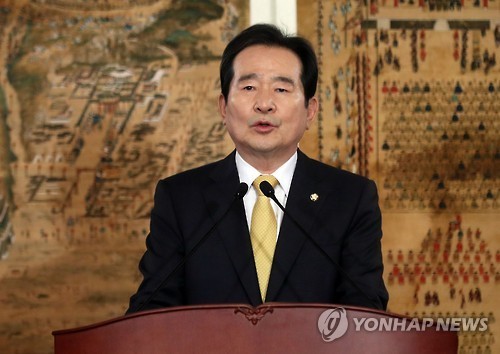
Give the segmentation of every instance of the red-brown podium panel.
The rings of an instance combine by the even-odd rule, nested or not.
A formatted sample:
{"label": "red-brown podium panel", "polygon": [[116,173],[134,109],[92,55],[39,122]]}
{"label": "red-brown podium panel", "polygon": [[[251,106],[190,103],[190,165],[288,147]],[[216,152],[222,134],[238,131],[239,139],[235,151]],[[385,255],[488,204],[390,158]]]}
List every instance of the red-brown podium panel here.
{"label": "red-brown podium panel", "polygon": [[[458,337],[456,332],[436,331],[436,327],[430,327],[423,331],[383,331],[362,329],[357,332],[354,319],[368,318],[372,324],[381,321],[387,322],[404,317],[364,308],[316,304],[297,304],[269,303],[255,308],[245,305],[213,305],[178,307],[142,312],[114,319],[85,327],[54,332],[55,344],[55,354],[101,354],[214,353],[342,353],[354,354],[361,353],[400,354],[446,354],[457,353]],[[346,310],[348,325],[347,333],[331,342],[325,342],[318,328],[318,319],[325,310],[342,307]]]}

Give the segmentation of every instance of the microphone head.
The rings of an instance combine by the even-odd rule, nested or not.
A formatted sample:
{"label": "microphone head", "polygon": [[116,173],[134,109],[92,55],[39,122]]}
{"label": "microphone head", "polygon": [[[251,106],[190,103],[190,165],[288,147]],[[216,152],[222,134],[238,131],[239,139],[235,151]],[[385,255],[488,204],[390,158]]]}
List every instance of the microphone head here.
{"label": "microphone head", "polygon": [[234,198],[242,199],[246,194],[248,190],[248,186],[246,183],[242,182],[241,182],[238,187],[236,192],[234,196],[236,197]]}
{"label": "microphone head", "polygon": [[266,196],[270,198],[270,197],[274,196],[274,189],[272,185],[267,181],[262,181],[259,185],[259,187],[262,193]]}

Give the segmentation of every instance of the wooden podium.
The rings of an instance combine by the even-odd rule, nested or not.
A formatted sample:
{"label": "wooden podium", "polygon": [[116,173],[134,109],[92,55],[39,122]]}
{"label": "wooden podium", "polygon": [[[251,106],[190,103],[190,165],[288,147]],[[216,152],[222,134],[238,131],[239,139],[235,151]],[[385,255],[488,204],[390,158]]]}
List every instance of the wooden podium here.
{"label": "wooden podium", "polygon": [[[379,322],[404,321],[405,317],[365,308],[318,304],[301,304],[267,303],[256,308],[246,305],[212,305],[177,307],[137,313],[84,327],[53,332],[55,340],[55,354],[81,354],[85,353],[120,354],[145,353],[149,354],[164,353],[345,353],[353,354],[362,353],[446,354],[457,353],[458,337],[456,332],[440,331],[433,326],[427,328],[423,331],[390,331],[374,329]],[[318,321],[323,312],[339,307],[346,315],[348,327],[344,335],[329,342],[324,340],[318,328]],[[357,326],[361,329],[356,331],[356,324],[363,318],[369,319],[370,326]],[[406,318],[407,325],[412,319]]]}

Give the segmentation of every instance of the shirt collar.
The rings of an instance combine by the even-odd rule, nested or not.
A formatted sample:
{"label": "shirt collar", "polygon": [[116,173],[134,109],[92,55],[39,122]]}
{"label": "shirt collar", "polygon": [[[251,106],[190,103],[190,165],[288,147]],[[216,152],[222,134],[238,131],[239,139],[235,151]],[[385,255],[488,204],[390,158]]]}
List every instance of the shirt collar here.
{"label": "shirt collar", "polygon": [[[294,171],[296,166],[298,153],[296,151],[287,161],[275,171],[271,174],[278,180],[280,186],[284,191],[287,197],[290,189]],[[236,150],[236,157],[235,155],[236,165],[241,183],[242,182],[246,183],[251,188],[253,181],[262,174],[256,169],[245,161]]]}

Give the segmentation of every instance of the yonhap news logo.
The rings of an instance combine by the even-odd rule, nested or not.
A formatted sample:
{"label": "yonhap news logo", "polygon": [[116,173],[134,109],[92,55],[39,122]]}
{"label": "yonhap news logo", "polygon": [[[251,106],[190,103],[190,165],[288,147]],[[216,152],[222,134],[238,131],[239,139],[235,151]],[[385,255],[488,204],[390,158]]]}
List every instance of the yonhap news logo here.
{"label": "yonhap news logo", "polygon": [[354,325],[354,331],[373,332],[379,331],[380,332],[385,331],[389,332],[424,331],[428,329],[438,331],[484,332],[488,330],[488,317],[443,317],[433,318],[429,317],[419,318],[405,318],[386,316],[388,317],[351,317],[351,324],[347,316],[347,311],[341,307],[326,310],[319,316],[317,325],[322,338],[326,342],[331,342],[345,335],[350,325]]}
{"label": "yonhap news logo", "polygon": [[348,328],[348,322],[345,308],[334,308],[325,311],[321,314],[318,320],[318,328],[322,336],[322,339],[326,342],[330,342],[344,335]]}

